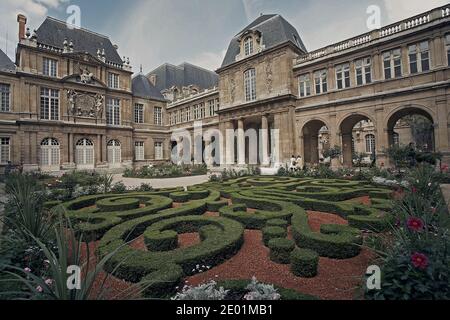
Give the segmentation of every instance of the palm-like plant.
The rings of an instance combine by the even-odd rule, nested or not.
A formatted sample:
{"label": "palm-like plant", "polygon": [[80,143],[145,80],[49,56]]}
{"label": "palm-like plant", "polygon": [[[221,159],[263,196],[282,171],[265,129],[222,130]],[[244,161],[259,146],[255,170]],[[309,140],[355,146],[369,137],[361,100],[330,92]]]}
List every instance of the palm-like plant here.
{"label": "palm-like plant", "polygon": [[[6,266],[6,274],[10,275],[13,279],[1,280],[5,282],[17,282],[23,286],[23,290],[19,292],[4,292],[3,295],[19,296],[25,299],[36,300],[77,300],[132,299],[138,298],[147,287],[142,283],[131,286],[113,297],[109,296],[106,284],[119,266],[110,274],[103,271],[105,266],[121,247],[105,256],[101,259],[97,257],[93,259],[89,248],[89,244],[83,242],[83,236],[77,239],[69,220],[64,220],[60,214],[59,222],[54,228],[54,234],[57,245],[56,253],[40,240],[30,235],[45,254],[46,272],[42,275],[34,274],[32,270],[19,268],[14,266]],[[80,268],[82,275],[80,280],[79,289],[71,289],[68,285],[71,281],[71,274],[67,273],[69,266],[75,266]],[[82,254],[84,244],[86,246],[85,255]]]}
{"label": "palm-like plant", "polygon": [[43,204],[45,199],[33,177],[29,175],[19,174],[14,174],[7,179],[6,186],[6,192],[9,197],[9,206],[11,210],[10,214],[5,219],[6,225],[15,230],[26,242],[33,242],[34,238],[45,240],[52,227],[52,218],[50,212],[44,209]]}
{"label": "palm-like plant", "polygon": [[103,193],[106,194],[111,191],[113,185],[114,177],[112,174],[104,174],[99,177],[99,181],[102,188]]}

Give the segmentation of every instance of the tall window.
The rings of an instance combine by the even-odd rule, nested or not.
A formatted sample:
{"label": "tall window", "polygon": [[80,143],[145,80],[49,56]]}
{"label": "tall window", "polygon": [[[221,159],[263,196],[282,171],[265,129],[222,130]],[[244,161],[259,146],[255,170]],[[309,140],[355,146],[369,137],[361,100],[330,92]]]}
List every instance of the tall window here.
{"label": "tall window", "polygon": [[208,115],[211,117],[215,115],[215,100],[209,100],[208,103],[208,111],[209,111]]}
{"label": "tall window", "polygon": [[109,164],[113,164],[113,165],[122,163],[121,162],[121,145],[119,141],[117,140],[110,140],[107,147],[108,155],[108,160]]}
{"label": "tall window", "polygon": [[385,79],[387,79],[398,78],[402,76],[402,68],[401,53],[401,49],[397,49],[395,50],[394,50],[383,53],[384,69]]}
{"label": "tall window", "polygon": [[109,88],[118,89],[119,87],[119,75],[114,73],[108,73],[108,86]]}
{"label": "tall window", "polygon": [[394,132],[393,135],[393,142],[394,146],[399,146],[400,144],[400,138],[399,134]]}
{"label": "tall window", "polygon": [[447,56],[448,64],[450,67],[450,34],[447,34],[446,37],[446,48]]}
{"label": "tall window", "polygon": [[253,38],[251,37],[247,37],[244,41],[244,46],[245,56],[249,56],[249,55],[253,54],[254,49],[253,46]]}
{"label": "tall window", "polygon": [[8,84],[1,84],[0,82],[0,112],[9,112],[10,110],[10,85]]}
{"label": "tall window", "polygon": [[10,146],[11,142],[10,138],[5,137],[1,137],[3,138],[0,138],[0,163],[4,164],[8,163],[9,160],[10,162]]}
{"label": "tall window", "polygon": [[256,100],[256,70],[254,69],[248,69],[244,74],[245,94],[245,100],[248,102]]}
{"label": "tall window", "polygon": [[59,170],[60,164],[60,145],[57,139],[49,138],[42,141],[41,146],[41,166],[46,170]]}
{"label": "tall window", "polygon": [[304,75],[301,75],[299,78],[299,96],[302,97],[310,96],[311,94],[311,86],[310,75],[308,74]]}
{"label": "tall window", "polygon": [[206,112],[205,105],[206,104],[202,103],[200,105],[200,119],[204,119],[206,116]]}
{"label": "tall window", "polygon": [[430,63],[429,46],[428,42],[422,42],[417,45],[409,45],[409,57],[410,73],[415,74],[419,72],[424,72],[430,70]]}
{"label": "tall window", "polygon": [[216,113],[218,113],[220,109],[220,100],[218,99],[216,99],[215,108]]}
{"label": "tall window", "polygon": [[82,139],[77,142],[76,147],[76,160],[77,166],[82,168],[85,167],[91,168],[94,167],[94,145],[92,141],[88,139]]}
{"label": "tall window", "polygon": [[186,121],[189,122],[191,121],[191,109],[192,108],[188,107],[186,109]]}
{"label": "tall window", "polygon": [[371,59],[372,58],[368,57],[363,59],[357,60],[355,61],[356,77],[357,85],[361,85],[370,84],[372,81],[372,68]]}
{"label": "tall window", "polygon": [[43,58],[43,73],[45,76],[56,77],[57,77],[57,60],[52,59],[48,58]]}
{"label": "tall window", "polygon": [[161,142],[155,142],[154,147],[155,145],[155,160],[163,160],[163,143]]}
{"label": "tall window", "polygon": [[200,116],[199,107],[199,105],[194,105],[193,110],[193,118],[194,120],[198,120]]}
{"label": "tall window", "polygon": [[375,135],[371,134],[367,134],[365,138],[366,144],[366,153],[368,153],[372,154],[375,150]]}
{"label": "tall window", "polygon": [[109,98],[107,101],[107,106],[106,115],[107,123],[108,125],[112,125],[119,126],[120,124],[120,101],[119,99],[115,99]]}
{"label": "tall window", "polygon": [[154,107],[154,124],[160,126],[163,124],[162,113],[162,107]]}
{"label": "tall window", "polygon": [[326,93],[327,91],[327,70],[325,69],[323,70],[322,70],[315,72],[314,77],[316,94]]}
{"label": "tall window", "polygon": [[59,90],[52,89],[46,88],[41,88],[41,95],[40,118],[43,120],[59,120]]}
{"label": "tall window", "polygon": [[134,122],[138,124],[143,124],[144,122],[144,105],[140,104],[135,104],[134,111]]}
{"label": "tall window", "polygon": [[144,142],[140,141],[141,142],[135,142],[135,160],[137,161],[141,161],[145,160],[145,151]]}
{"label": "tall window", "polygon": [[337,88],[340,89],[349,88],[350,86],[350,65],[348,63],[336,66],[336,74]]}

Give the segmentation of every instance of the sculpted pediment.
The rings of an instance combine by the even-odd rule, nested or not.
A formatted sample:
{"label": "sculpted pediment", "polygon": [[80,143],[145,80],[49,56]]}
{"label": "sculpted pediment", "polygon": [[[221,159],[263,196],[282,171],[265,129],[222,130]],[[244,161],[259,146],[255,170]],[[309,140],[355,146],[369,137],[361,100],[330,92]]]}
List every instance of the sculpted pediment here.
{"label": "sculpted pediment", "polygon": [[107,88],[106,84],[100,80],[98,79],[91,73],[86,69],[82,70],[80,70],[80,72],[81,73],[73,74],[62,79],[64,82],[68,82],[81,84],[94,86],[103,88]]}

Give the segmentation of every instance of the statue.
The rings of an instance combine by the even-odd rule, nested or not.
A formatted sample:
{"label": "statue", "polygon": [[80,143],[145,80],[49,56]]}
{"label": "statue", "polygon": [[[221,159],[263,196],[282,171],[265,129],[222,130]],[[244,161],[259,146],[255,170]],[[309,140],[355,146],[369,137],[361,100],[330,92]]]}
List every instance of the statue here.
{"label": "statue", "polygon": [[80,79],[81,82],[85,84],[90,84],[92,82],[94,75],[86,68],[81,70]]}
{"label": "statue", "polygon": [[69,89],[68,91],[67,89],[67,94],[69,106],[69,112],[71,115],[75,115],[76,105],[76,97],[79,95],[73,89]]}
{"label": "statue", "polygon": [[98,118],[101,118],[103,113],[103,106],[104,98],[101,94],[97,94],[95,97],[95,112]]}

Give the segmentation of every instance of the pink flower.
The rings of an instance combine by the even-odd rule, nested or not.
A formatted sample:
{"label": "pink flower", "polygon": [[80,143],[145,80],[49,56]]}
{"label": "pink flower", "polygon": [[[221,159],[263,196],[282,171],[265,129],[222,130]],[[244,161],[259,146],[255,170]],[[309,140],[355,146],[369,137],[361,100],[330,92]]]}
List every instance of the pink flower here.
{"label": "pink flower", "polygon": [[32,270],[30,268],[26,267],[25,269],[24,267],[24,271],[27,273],[31,273]]}
{"label": "pink flower", "polygon": [[36,290],[40,293],[44,292],[43,291],[43,288],[40,286],[39,286],[35,288],[37,289]]}
{"label": "pink flower", "polygon": [[53,284],[53,280],[51,279],[47,279],[45,282],[45,283],[47,286],[51,286]]}
{"label": "pink flower", "polygon": [[421,219],[412,217],[414,218],[409,218],[407,222],[407,225],[410,230],[415,231],[417,232],[422,230],[424,227],[424,223]]}
{"label": "pink flower", "polygon": [[413,187],[412,189],[412,193],[417,193],[417,191],[418,191],[416,187]]}
{"label": "pink flower", "polygon": [[449,168],[449,166],[447,165],[443,165],[441,168],[442,171],[444,172],[448,172]]}
{"label": "pink flower", "polygon": [[411,257],[411,261],[414,267],[418,269],[424,270],[428,267],[429,263],[429,260],[427,256],[421,253],[414,253]]}

